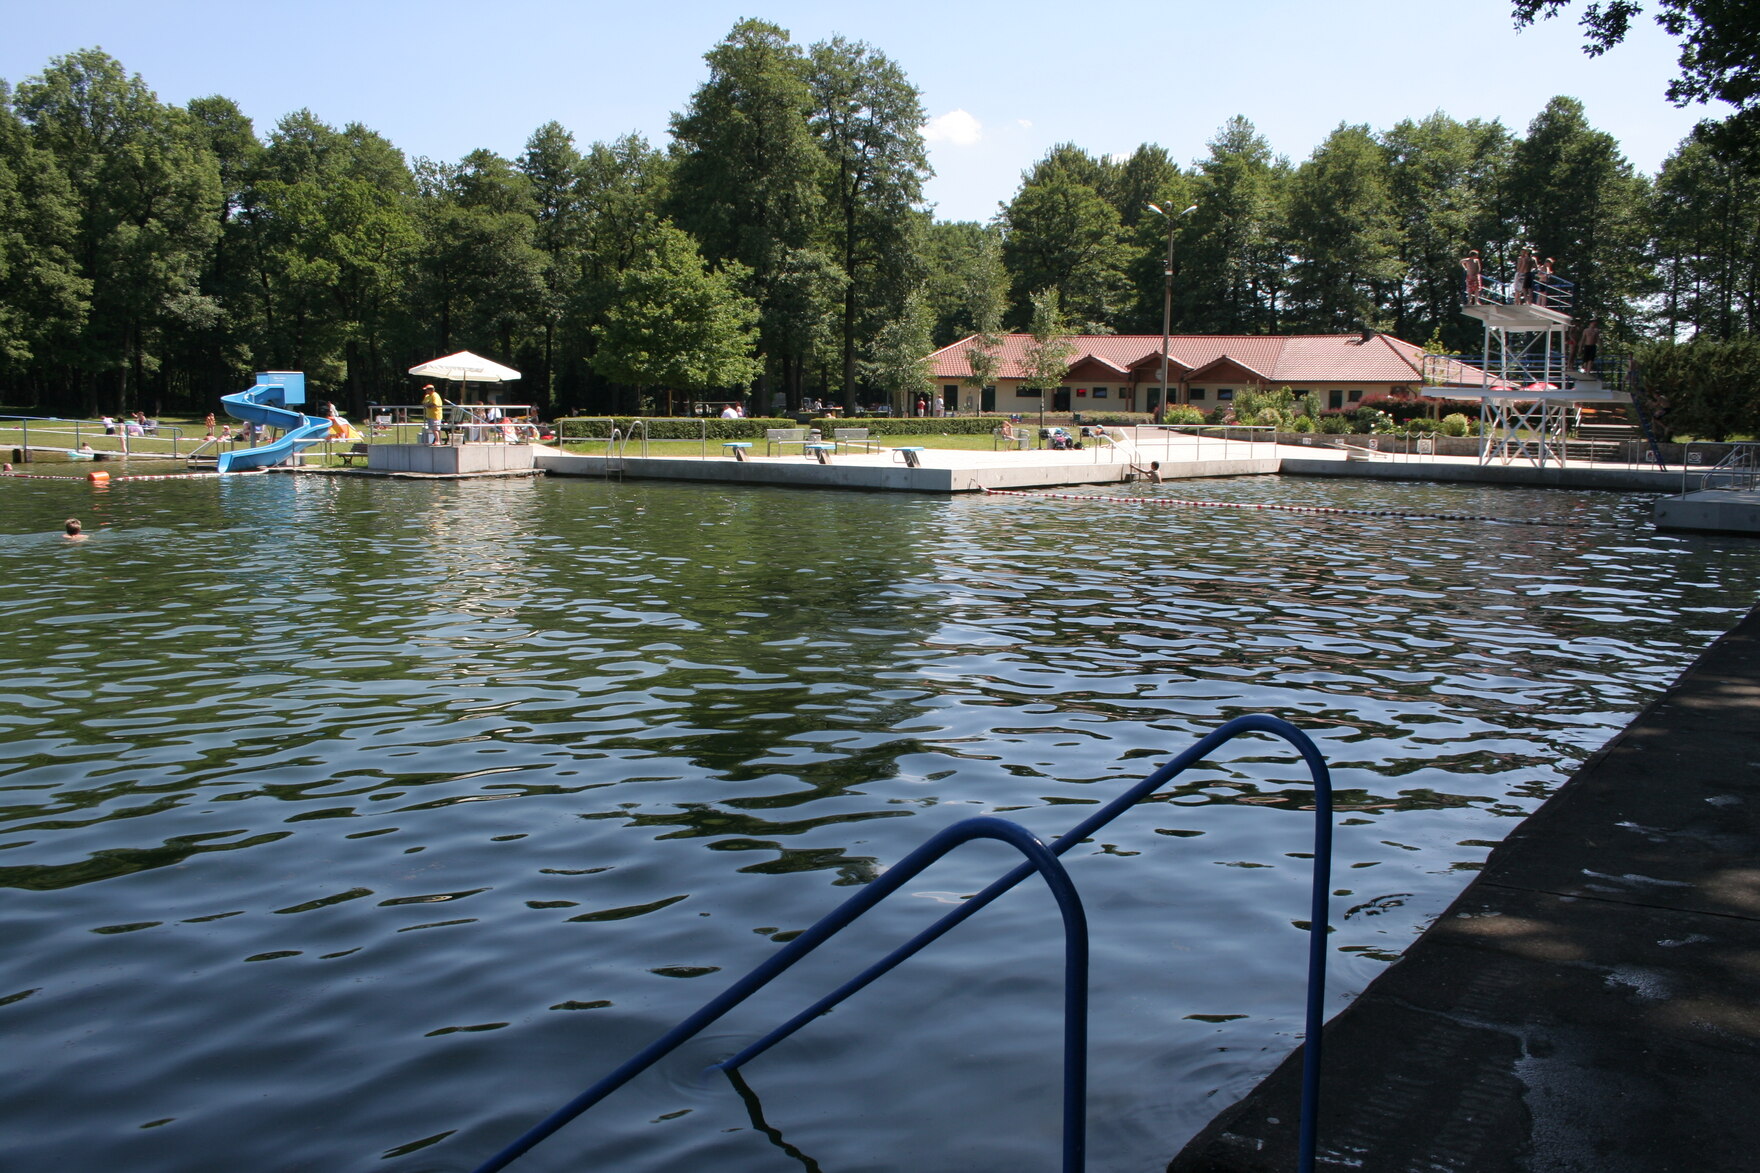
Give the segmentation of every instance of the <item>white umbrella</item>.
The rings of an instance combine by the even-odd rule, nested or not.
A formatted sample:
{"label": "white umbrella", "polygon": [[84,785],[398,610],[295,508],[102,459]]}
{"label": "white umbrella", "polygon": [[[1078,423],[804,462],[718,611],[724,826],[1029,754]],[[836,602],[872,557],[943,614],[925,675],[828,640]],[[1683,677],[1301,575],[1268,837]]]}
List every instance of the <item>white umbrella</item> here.
{"label": "white umbrella", "polygon": [[411,368],[408,373],[412,376],[463,383],[501,383],[521,379],[519,372],[467,351],[457,353],[430,361]]}

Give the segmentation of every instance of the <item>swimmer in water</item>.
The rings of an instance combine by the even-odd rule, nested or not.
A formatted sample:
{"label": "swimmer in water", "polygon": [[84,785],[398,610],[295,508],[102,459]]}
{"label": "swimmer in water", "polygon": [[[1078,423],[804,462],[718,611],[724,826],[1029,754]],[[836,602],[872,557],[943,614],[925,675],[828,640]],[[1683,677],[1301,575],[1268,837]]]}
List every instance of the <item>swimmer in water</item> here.
{"label": "swimmer in water", "polygon": [[74,541],[82,541],[87,537],[83,532],[82,524],[78,518],[68,518],[64,525],[64,532],[66,539]]}

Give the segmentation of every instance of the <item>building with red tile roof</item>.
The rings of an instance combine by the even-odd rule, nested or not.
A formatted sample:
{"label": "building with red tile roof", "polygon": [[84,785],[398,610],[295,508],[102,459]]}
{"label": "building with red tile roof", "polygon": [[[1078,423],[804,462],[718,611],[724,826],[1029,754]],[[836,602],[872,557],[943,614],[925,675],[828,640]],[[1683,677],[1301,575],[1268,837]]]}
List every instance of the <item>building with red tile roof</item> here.
{"label": "building with red tile roof", "polygon": [[[1148,411],[1164,403],[1187,404],[1207,412],[1229,403],[1240,389],[1289,387],[1297,396],[1315,391],[1326,409],[1344,409],[1373,396],[1422,393],[1427,369],[1422,348],[1378,332],[1336,335],[1172,335],[1167,352],[1168,395],[1161,394],[1161,335],[1082,335],[1065,339],[1073,347],[1066,371],[1045,409],[1053,411]],[[1002,335],[995,385],[981,392],[958,381],[970,376],[969,353],[977,337],[965,338],[929,355],[947,410],[1010,413],[1038,412],[1041,406],[1040,390],[1026,387],[1026,359],[1034,340],[1027,334]],[[1446,381],[1479,383],[1479,371],[1454,363],[1462,369]]]}

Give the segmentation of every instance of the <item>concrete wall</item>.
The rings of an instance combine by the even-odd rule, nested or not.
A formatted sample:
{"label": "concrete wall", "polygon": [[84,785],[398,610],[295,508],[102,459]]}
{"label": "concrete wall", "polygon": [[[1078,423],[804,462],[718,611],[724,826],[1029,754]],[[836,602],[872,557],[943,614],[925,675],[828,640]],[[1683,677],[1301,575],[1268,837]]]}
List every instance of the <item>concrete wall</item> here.
{"label": "concrete wall", "polygon": [[371,447],[368,458],[368,469],[381,472],[405,472],[435,475],[460,475],[476,473],[529,470],[536,467],[532,446],[523,444],[424,445],[376,444]]}

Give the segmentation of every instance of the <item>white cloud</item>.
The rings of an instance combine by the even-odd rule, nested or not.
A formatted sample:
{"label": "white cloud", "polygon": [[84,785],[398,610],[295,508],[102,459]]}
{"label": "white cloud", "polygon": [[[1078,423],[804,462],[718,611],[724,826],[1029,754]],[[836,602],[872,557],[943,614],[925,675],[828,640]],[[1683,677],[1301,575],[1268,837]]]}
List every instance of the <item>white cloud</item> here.
{"label": "white cloud", "polygon": [[1017,122],[1019,126],[1025,129],[1031,129],[1034,125],[1031,120],[1025,119],[1018,119]]}
{"label": "white cloud", "polygon": [[931,143],[946,143],[956,146],[970,146],[979,142],[982,136],[982,126],[976,118],[963,109],[957,109],[930,119],[924,124],[923,135],[925,141]]}

